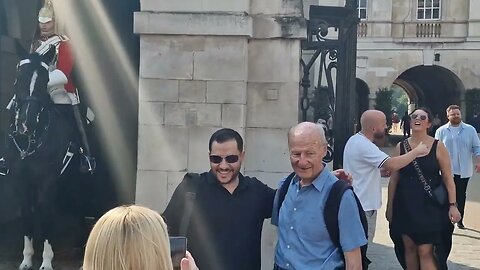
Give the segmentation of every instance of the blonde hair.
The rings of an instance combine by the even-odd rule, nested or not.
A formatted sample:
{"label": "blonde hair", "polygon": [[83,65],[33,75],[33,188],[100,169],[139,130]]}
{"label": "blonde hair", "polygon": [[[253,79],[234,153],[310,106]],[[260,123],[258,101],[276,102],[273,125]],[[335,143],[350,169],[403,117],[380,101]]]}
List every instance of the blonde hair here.
{"label": "blonde hair", "polygon": [[172,270],[173,268],[170,256],[170,248],[167,227],[161,216],[154,211],[145,207],[132,205],[117,207],[109,211],[101,217],[95,225],[87,241],[83,265],[83,270]]}

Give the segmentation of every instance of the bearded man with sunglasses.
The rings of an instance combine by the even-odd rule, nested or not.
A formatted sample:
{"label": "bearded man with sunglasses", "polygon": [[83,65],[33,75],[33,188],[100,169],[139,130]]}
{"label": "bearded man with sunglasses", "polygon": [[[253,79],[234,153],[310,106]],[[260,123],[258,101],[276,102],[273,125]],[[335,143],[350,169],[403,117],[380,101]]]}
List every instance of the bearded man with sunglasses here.
{"label": "bearded man with sunglasses", "polygon": [[[243,141],[239,133],[231,129],[224,128],[215,132],[211,137],[209,143],[209,150],[210,170],[192,178],[185,178],[176,189],[163,215],[169,227],[169,233],[173,236],[182,234],[182,226],[187,222],[186,236],[188,240],[188,249],[195,259],[199,269],[218,270],[261,270],[261,235],[264,220],[271,217],[275,190],[253,177],[244,176],[240,171],[244,158]],[[194,195],[194,200],[190,218],[185,218],[187,192]],[[190,222],[181,220],[189,219]]]}

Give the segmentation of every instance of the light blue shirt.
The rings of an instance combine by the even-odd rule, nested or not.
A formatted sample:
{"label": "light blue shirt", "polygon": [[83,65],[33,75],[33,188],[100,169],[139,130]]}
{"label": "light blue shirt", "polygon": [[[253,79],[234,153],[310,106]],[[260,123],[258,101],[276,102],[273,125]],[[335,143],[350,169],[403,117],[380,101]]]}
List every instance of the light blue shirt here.
{"label": "light blue shirt", "polygon": [[[282,268],[300,270],[322,269],[329,270],[344,266],[342,252],[333,244],[327,231],[324,219],[324,207],[331,188],[338,179],[325,167],[320,175],[313,181],[312,185],[300,187],[298,176],[294,177],[283,202],[278,216],[276,209],[278,209],[278,190],[274,203],[271,223],[278,226],[278,240],[275,253],[275,263]],[[338,219],[339,223],[340,243],[343,251],[348,252],[365,245],[367,241],[359,216],[357,204],[351,190],[347,190],[341,200]],[[281,186],[285,180],[284,178],[279,185]]]}
{"label": "light blue shirt", "polygon": [[443,142],[449,152],[453,174],[460,175],[461,178],[470,178],[473,174],[473,167],[472,156],[480,156],[480,140],[474,127],[468,124],[461,122],[457,134],[453,134],[455,129],[450,126],[450,122],[438,128],[435,134],[435,138]]}

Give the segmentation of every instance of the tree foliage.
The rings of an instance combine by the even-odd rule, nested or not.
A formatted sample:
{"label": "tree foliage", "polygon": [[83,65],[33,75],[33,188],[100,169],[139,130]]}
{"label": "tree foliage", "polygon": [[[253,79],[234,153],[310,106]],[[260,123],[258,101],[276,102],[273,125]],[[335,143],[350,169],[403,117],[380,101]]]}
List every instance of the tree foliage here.
{"label": "tree foliage", "polygon": [[392,105],[392,100],[393,92],[391,89],[385,88],[380,88],[376,93],[375,101],[375,105],[374,108],[381,111],[386,115],[388,128],[389,126],[389,129],[391,125]]}
{"label": "tree foliage", "polygon": [[392,97],[392,108],[396,111],[398,115],[402,116],[408,109],[409,98],[403,89],[399,87],[396,87],[392,86],[391,90],[393,90]]}

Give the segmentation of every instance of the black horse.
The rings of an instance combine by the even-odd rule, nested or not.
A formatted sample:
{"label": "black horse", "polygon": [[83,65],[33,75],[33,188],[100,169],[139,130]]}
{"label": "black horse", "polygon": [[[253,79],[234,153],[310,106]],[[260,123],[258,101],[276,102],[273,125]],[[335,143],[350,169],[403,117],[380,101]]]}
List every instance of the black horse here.
{"label": "black horse", "polygon": [[48,65],[56,53],[53,45],[45,55],[29,54],[22,48],[16,48],[21,60],[18,65],[17,76],[14,86],[14,96],[13,105],[10,109],[12,113],[11,125],[7,137],[7,159],[9,163],[12,180],[17,187],[16,191],[20,199],[24,239],[23,260],[19,269],[32,269],[33,241],[34,236],[43,243],[42,264],[40,269],[45,270],[52,269],[53,250],[52,245],[55,210],[55,199],[57,192],[57,180],[72,158],[71,143],[71,127],[60,106],[71,106],[69,105],[54,105],[47,90],[49,75]]}

